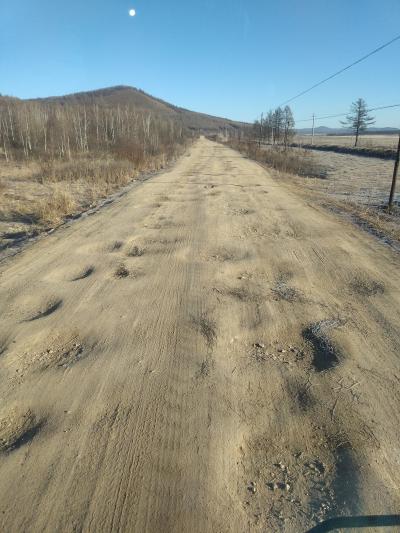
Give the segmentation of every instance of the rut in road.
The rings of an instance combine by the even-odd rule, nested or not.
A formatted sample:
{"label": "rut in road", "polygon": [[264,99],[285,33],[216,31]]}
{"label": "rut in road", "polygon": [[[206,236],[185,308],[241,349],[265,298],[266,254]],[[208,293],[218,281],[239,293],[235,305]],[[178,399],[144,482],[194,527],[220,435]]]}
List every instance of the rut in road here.
{"label": "rut in road", "polygon": [[328,516],[347,513],[390,514],[398,510],[400,473],[398,469],[399,415],[399,290],[394,282],[400,260],[395,253],[355,227],[299,199],[261,167],[223,146],[200,138],[171,170],[140,184],[101,211],[53,233],[1,265],[0,380],[0,530],[5,531],[189,531],[193,532],[302,531]]}

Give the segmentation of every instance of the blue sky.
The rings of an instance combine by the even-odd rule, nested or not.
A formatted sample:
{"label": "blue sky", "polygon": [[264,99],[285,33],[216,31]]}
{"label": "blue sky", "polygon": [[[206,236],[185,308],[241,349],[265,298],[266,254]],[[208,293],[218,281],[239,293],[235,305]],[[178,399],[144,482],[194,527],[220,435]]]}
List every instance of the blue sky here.
{"label": "blue sky", "polygon": [[[121,84],[135,86],[177,105],[194,110],[251,122],[263,111],[275,106],[400,33],[400,0],[195,0],[162,0],[0,0],[0,92],[24,98],[63,94]],[[337,78],[292,103],[296,119],[306,118],[314,112],[319,115],[345,112],[354,98],[363,97],[371,107],[400,103],[400,40],[391,46]],[[378,112],[377,125],[400,126],[400,109]],[[137,16],[132,18],[127,14],[130,8],[136,8]],[[322,121],[327,125],[337,125],[338,119]]]}

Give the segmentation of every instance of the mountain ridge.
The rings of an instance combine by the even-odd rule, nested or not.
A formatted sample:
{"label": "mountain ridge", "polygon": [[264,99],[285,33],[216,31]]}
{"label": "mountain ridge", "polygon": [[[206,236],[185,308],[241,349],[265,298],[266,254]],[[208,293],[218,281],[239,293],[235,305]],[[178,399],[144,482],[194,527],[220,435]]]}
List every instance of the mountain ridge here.
{"label": "mountain ridge", "polygon": [[38,102],[73,103],[80,104],[102,102],[103,104],[112,106],[119,105],[134,105],[138,110],[151,112],[180,121],[186,128],[211,132],[219,131],[228,128],[237,129],[247,124],[242,122],[190,110],[177,106],[157,97],[151,95],[140,89],[134,87],[121,85],[87,91],[83,91],[59,96],[53,96],[23,100],[23,101]]}

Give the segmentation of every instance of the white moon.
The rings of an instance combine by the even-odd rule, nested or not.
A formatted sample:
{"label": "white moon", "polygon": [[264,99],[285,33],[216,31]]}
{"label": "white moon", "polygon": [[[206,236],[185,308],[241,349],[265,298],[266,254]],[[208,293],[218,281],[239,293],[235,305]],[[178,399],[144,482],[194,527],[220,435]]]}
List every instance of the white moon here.
{"label": "white moon", "polygon": [[130,11],[129,9],[129,14],[132,18],[133,17],[137,14],[136,13],[135,9],[131,9]]}

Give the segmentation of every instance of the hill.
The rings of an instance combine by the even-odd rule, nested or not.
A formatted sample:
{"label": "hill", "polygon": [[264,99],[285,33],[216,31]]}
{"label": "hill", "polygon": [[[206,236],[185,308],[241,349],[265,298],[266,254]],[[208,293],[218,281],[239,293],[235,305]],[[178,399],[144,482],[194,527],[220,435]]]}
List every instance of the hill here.
{"label": "hill", "polygon": [[116,86],[97,90],[77,93],[61,96],[36,99],[31,101],[63,103],[90,104],[98,102],[111,107],[122,106],[133,106],[140,110],[153,112],[164,117],[180,121],[186,127],[193,130],[199,130],[205,133],[209,133],[232,128],[237,129],[244,124],[229,119],[218,117],[196,112],[175,106],[163,100],[152,96],[137,88],[126,86]]}

